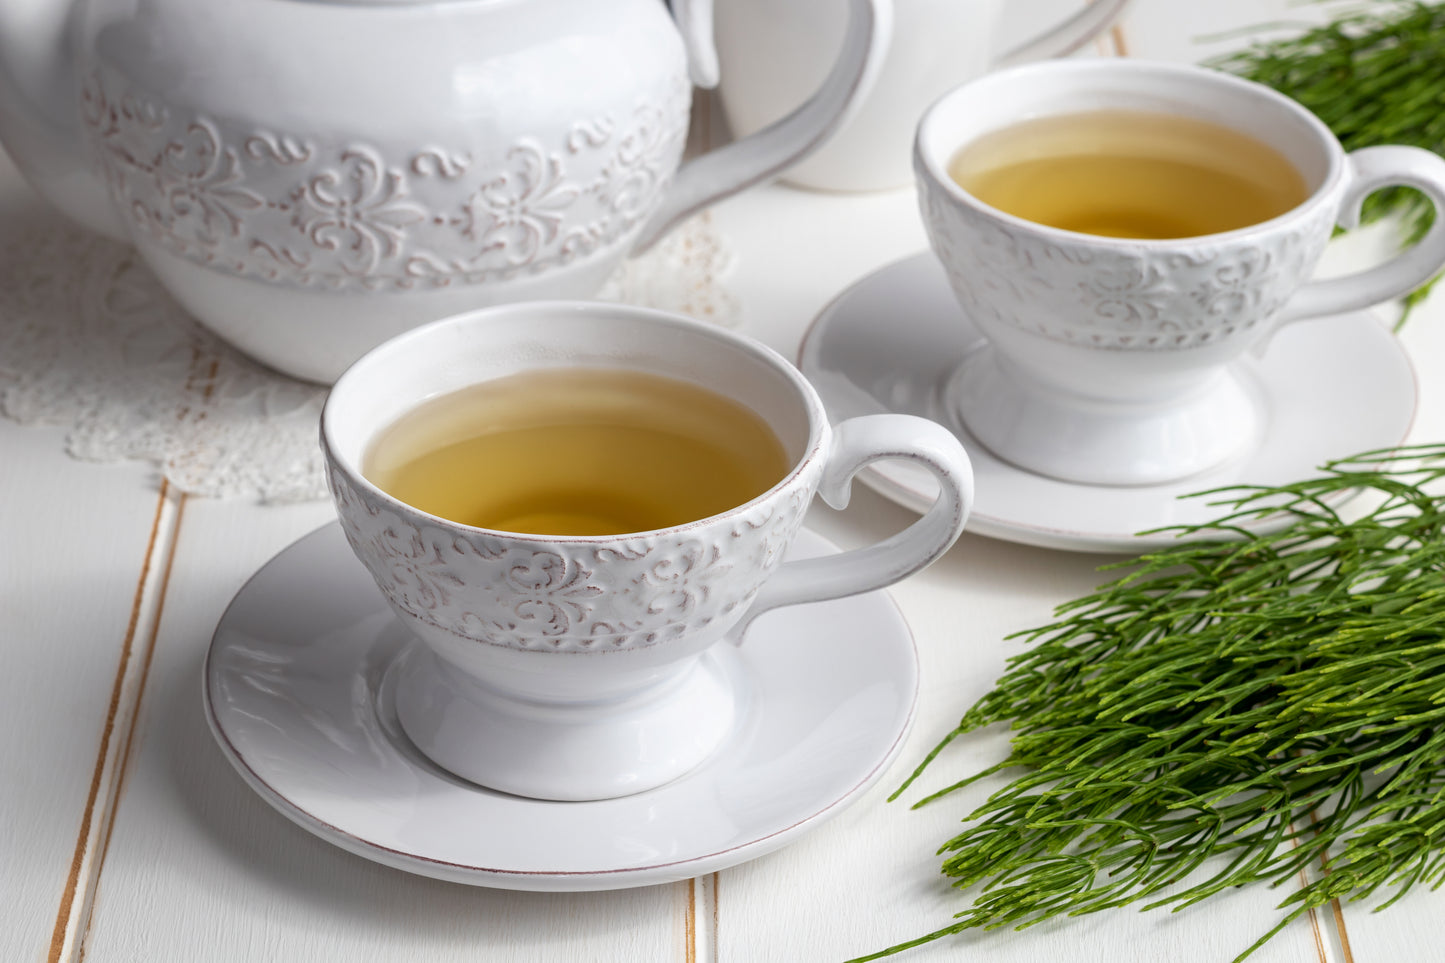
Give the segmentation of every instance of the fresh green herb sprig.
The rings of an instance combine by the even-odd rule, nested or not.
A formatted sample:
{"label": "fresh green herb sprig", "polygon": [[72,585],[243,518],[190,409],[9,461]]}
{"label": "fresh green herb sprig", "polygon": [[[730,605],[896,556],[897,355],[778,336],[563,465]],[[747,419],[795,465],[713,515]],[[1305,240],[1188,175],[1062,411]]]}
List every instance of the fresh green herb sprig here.
{"label": "fresh green herb sprig", "polygon": [[[1315,479],[1285,486],[1221,490],[1229,515],[1211,524],[1178,529],[1191,540],[1123,564],[1128,573],[1058,610],[1057,622],[1020,634],[1031,646],[914,772],[899,794],[959,735],[1008,721],[1014,730],[1009,758],[925,798],[918,805],[938,801],[985,776],[1018,768],[1022,772],[965,818],[969,826],[942,846],[943,871],[960,888],[980,886],[970,906],[936,932],[854,961],[873,960],[970,928],[1024,927],[1059,915],[1076,915],[1136,903],[1181,909],[1230,887],[1257,882],[1289,886],[1301,870],[1327,860],[1328,871],[1284,898],[1280,923],[1240,954],[1242,960],[1300,914],[1341,897],[1362,899],[1392,888],[1391,903],[1415,885],[1445,882],[1445,490],[1445,444],[1365,454],[1329,464]],[[1377,506],[1350,520],[1333,507],[1358,489],[1372,492]],[[1289,528],[1255,535],[1250,524],[1281,510],[1295,517]]]}
{"label": "fresh green herb sprig", "polygon": [[[1383,144],[1414,145],[1445,155],[1445,6],[1410,0],[1373,0],[1369,8],[1288,38],[1256,43],[1243,50],[1211,61],[1210,65],[1271,86],[1305,105],[1330,127],[1347,150]],[[1391,214],[1400,217],[1403,244],[1413,244],[1425,235],[1435,218],[1434,208],[1424,195],[1410,188],[1395,188],[1373,194],[1364,204],[1362,220],[1369,222]],[[1405,298],[1406,312],[1424,298],[1438,278]]]}

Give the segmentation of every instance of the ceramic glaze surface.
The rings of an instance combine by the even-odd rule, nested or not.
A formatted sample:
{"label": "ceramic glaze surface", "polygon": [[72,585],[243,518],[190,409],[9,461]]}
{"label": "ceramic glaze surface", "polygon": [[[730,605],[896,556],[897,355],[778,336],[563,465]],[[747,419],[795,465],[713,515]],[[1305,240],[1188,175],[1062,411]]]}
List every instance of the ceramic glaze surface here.
{"label": "ceramic glaze surface", "polygon": [[97,72],[82,90],[83,120],[117,207],[131,220],[134,234],[174,255],[224,273],[288,285],[335,291],[400,291],[495,283],[563,268],[571,262],[628,245],[646,216],[656,209],[678,163],[687,129],[690,88],[679,73],[667,79],[657,98],[640,92],[629,107],[575,121],[549,140],[519,132],[509,141],[415,148],[268,129],[167,106]]}
{"label": "ceramic glaze surface", "polygon": [[0,6],[0,136],[29,181],[67,213],[102,233],[133,242],[170,293],[205,325],[250,356],[294,376],[328,383],[369,348],[427,320],[497,303],[592,295],[628,253],[644,249],[691,212],[775,175],[822,142],[872,81],[891,23],[889,0],[850,0],[846,37],[830,80],[786,122],[680,167],[694,81],[716,83],[709,1],[679,0],[679,28],[658,0],[512,0],[505,2],[330,3],[313,0],[145,0],[8,0]]}
{"label": "ceramic glaze surface", "polygon": [[[893,584],[938,558],[961,533],[973,497],[971,469],[958,441],[938,424],[909,416],[877,415],[830,427],[813,387],[775,351],[736,334],[661,312],[584,302],[542,302],[487,309],[427,325],[374,349],[337,381],[322,415],[322,440],[335,504],[348,542],[400,619],[429,651],[399,674],[396,703],[400,726],[431,761],[479,785],[531,798],[580,801],[616,797],[655,789],[704,762],[733,732],[739,695],[716,669],[715,647],[723,638],[738,643],[754,619],[772,609],[856,594]],[[749,408],[765,421],[794,462],[785,477],[758,498],[717,515],[668,529],[611,536],[540,536],[480,529],[422,513],[374,486],[359,470],[370,441],[423,400],[505,374],[598,364],[690,381]],[[780,564],[815,493],[837,508],[846,505],[853,476],[879,459],[906,459],[938,479],[940,497],[921,520],[888,540],[831,558]]]}
{"label": "ceramic glaze surface", "polygon": [[[951,411],[989,451],[1022,469],[1065,481],[1099,485],[1155,485],[1183,479],[1223,464],[1254,445],[1268,426],[1257,401],[1229,365],[1284,323],[1367,307],[1414,289],[1445,265],[1445,221],[1409,251],[1364,272],[1325,281],[1309,280],[1336,223],[1353,226],[1365,196],[1388,184],[1416,186],[1445,210],[1445,159],[1408,147],[1374,147],[1346,154],[1330,130],[1304,108],[1269,88],[1209,70],[1143,62],[1095,60],[1036,64],[1000,72],[954,89],[933,105],[920,122],[914,154],[924,225],[960,305],[988,340],[947,388]],[[947,172],[955,155],[976,139],[1027,118],[1100,110],[1152,110],[1227,125],[1274,148],[1297,169],[1311,192],[1303,203],[1275,218],[1232,231],[1177,239],[1126,239],[1071,232],[1028,221],[993,208],[967,193]]]}
{"label": "ceramic glaze surface", "polygon": [[[455,779],[421,756],[402,733],[393,706],[395,669],[413,644],[333,524],[294,543],[264,567],[239,593],[218,626],[206,665],[204,689],[208,721],[227,758],[260,796],[299,826],[346,850],[405,871],[471,885],[556,892],[616,889],[686,879],[758,857],[790,842],[838,813],[881,777],[900,749],[913,717],[918,681],[917,656],[906,624],[887,595],[875,593],[781,611],[758,623],[744,646],[723,649],[715,661],[739,696],[739,719],[722,749],[691,773],[645,794],[561,805],[493,792]],[[837,553],[826,541],[805,529],[789,551],[794,559]]]}
{"label": "ceramic glaze surface", "polygon": [[1029,225],[1013,223],[976,208],[950,203],[943,186],[924,178],[921,204],[930,240],[946,267],[958,298],[974,320],[983,326],[1004,325],[1057,342],[1106,350],[1173,351],[1233,340],[1248,342],[1260,333],[1259,326],[1278,312],[1312,270],[1329,238],[1335,212],[1329,205],[1317,205],[1298,222],[1220,242],[1201,241],[1191,245],[1101,245],[1086,237],[1042,236]]}
{"label": "ceramic glaze surface", "polygon": [[390,499],[379,499],[349,482],[343,473],[330,471],[330,484],[347,539],[392,605],[400,612],[461,639],[504,648],[558,652],[613,651],[645,647],[706,633],[715,636],[735,622],[782,559],[783,550],[799,529],[822,466],[811,462],[790,485],[736,512],[674,530],[602,540],[532,539],[445,526]]}
{"label": "ceramic glaze surface", "polygon": [[[1256,439],[1233,459],[1203,473],[1170,483],[1129,487],[1078,484],[1029,472],[996,456],[970,434],[959,413],[947,405],[949,387],[969,372],[963,365],[986,345],[985,335],[955,299],[944,270],[932,254],[924,253],[887,266],[852,285],[822,312],[804,338],[799,362],[836,421],[879,412],[904,412],[931,418],[951,427],[970,453],[980,492],[968,526],[972,533],[1013,542],[1072,551],[1136,553],[1175,542],[1167,526],[1202,524],[1218,517],[1219,507],[1189,494],[1234,485],[1283,485],[1308,476],[1328,460],[1403,443],[1412,428],[1419,394],[1414,371],[1403,346],[1379,320],[1358,312],[1286,327],[1273,336],[1265,353],[1235,361],[1229,370],[1260,410],[1262,429]],[[912,465],[879,463],[859,478],[899,504],[919,512],[933,503],[933,481]],[[1249,526],[1260,533],[1278,530],[1291,520],[1281,515]],[[876,323],[881,315],[897,318],[885,330]]]}
{"label": "ceramic glaze surface", "polygon": [[[999,0],[899,0],[891,43],[877,81],[852,119],[819,150],[790,169],[784,178],[792,183],[825,190],[866,191],[902,188],[911,183],[910,146],[918,119],[933,100],[952,87],[998,67],[1066,54],[1083,46],[1118,18],[1129,0],[1096,0],[1040,30],[1036,26],[1031,38],[1008,50],[998,50],[994,34],[1005,4]],[[803,103],[824,79],[843,40],[845,0],[723,0],[716,9],[718,55],[722,68],[718,94],[732,130],[741,136],[761,129]]]}

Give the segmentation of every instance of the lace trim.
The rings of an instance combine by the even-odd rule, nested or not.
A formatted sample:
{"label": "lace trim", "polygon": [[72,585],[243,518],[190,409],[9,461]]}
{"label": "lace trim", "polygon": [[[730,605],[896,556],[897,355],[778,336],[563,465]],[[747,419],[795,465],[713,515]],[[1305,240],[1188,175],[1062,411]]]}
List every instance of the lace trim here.
{"label": "lace trim", "polygon": [[[289,378],[254,363],[199,326],[172,301],[132,249],[71,226],[56,217],[0,247],[0,412],[21,424],[65,427],[67,452],[79,459],[104,463],[135,459],[153,462],[166,480],[187,493],[216,497],[251,497],[270,502],[318,499],[327,495],[316,429],[326,390]],[[673,311],[732,327],[739,321],[738,299],[722,284],[733,258],[705,212],[675,231],[645,255],[622,265],[598,298]]]}

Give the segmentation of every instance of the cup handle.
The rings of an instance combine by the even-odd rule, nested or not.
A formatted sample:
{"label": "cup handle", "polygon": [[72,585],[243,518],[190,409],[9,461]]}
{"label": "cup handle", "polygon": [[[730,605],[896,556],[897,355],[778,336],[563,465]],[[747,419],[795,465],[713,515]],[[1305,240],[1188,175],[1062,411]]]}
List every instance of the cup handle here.
{"label": "cup handle", "polygon": [[1065,20],[1007,51],[993,65],[994,69],[1060,56],[1073,52],[1109,27],[1123,12],[1130,0],[1093,0],[1082,9]]}
{"label": "cup handle", "polygon": [[1363,199],[1375,191],[1388,186],[1410,186],[1428,195],[1438,215],[1424,239],[1379,266],[1346,276],[1311,282],[1298,289],[1275,319],[1276,326],[1303,319],[1332,315],[1365,308],[1407,293],[1425,283],[1445,266],[1445,173],[1445,159],[1429,151],[1409,146],[1382,146],[1359,149],[1346,156],[1353,176],[1344,194],[1337,222],[1346,229],[1358,226]]}
{"label": "cup handle", "polygon": [[[796,110],[766,128],[690,160],[680,168],[661,205],[643,227],[630,253],[634,256],[646,250],[677,223],[714,202],[776,176],[820,145],[847,120],[877,77],[891,36],[892,8],[890,0],[849,0],[849,20],[841,54],[820,88]],[[679,0],[676,9],[695,80],[717,82],[716,56],[711,35],[712,0]]]}
{"label": "cup handle", "polygon": [[755,617],[780,606],[833,599],[889,586],[929,565],[951,547],[962,531],[973,502],[973,473],[966,453],[957,438],[941,425],[923,418],[898,414],[875,414],[850,419],[834,428],[833,445],[817,491],[830,506],[841,510],[847,506],[853,476],[872,461],[897,458],[919,463],[932,473],[940,485],[940,495],[924,516],[897,534],[877,544],[827,557],[786,562],[770,577],[732,635],[739,640]]}

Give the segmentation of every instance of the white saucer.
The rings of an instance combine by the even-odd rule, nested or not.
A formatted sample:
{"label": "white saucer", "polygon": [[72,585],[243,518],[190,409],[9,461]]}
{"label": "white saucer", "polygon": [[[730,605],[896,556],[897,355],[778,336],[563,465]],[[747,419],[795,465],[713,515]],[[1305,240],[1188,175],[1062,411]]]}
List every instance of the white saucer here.
{"label": "white saucer", "polygon": [[[1413,422],[1418,397],[1414,370],[1401,344],[1383,324],[1364,311],[1302,322],[1281,328],[1261,357],[1242,360],[1236,370],[1262,400],[1265,427],[1253,447],[1222,466],[1179,481],[1154,486],[1095,486],[1042,477],[1002,461],[973,439],[940,401],[944,387],[966,355],[984,341],[958,304],[935,257],[926,252],[881,268],[841,293],[812,324],[800,349],[800,368],[818,390],[833,422],[859,415],[889,411],[919,414],[943,423],[960,437],[973,463],[978,496],[967,529],[981,535],[1038,546],[1085,551],[1136,551],[1172,543],[1171,534],[1137,535],[1162,526],[1202,523],[1220,514],[1208,499],[1180,499],[1190,493],[1237,484],[1277,485],[1309,477],[1325,461],[1403,442]],[[872,466],[859,476],[886,497],[921,512],[933,503],[937,489],[928,473],[900,461]],[[1260,532],[1283,526],[1289,519],[1278,516],[1255,525]]]}
{"label": "white saucer", "polygon": [[[219,622],[203,674],[207,717],[220,746],[248,784],[285,816],[336,846],[398,869],[455,882],[519,890],[570,891],[615,889],[678,881],[768,854],[837,813],[879,779],[899,751],[913,718],[918,682],[917,656],[908,626],[883,592],[777,610],[759,618],[741,646],[722,643],[712,651],[741,694],[738,728],[712,759],[670,784],[633,796],[594,802],[546,802],[498,793],[462,781],[430,763],[411,746],[394,720],[392,666],[411,643],[368,574],[354,558],[337,524],[331,524],[299,540],[266,564],[241,590]],[[804,530],[789,554],[804,557],[837,551],[823,538]]]}

